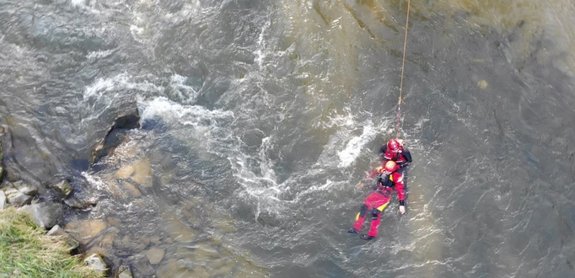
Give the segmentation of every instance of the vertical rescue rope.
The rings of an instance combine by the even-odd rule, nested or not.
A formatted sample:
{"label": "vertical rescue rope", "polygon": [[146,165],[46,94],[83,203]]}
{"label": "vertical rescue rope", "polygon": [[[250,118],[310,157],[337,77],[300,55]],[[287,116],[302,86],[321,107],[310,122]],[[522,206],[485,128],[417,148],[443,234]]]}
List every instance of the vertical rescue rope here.
{"label": "vertical rescue rope", "polygon": [[397,111],[397,119],[396,126],[397,138],[401,137],[400,136],[401,120],[401,110],[400,110],[402,102],[403,96],[403,90],[404,72],[406,56],[407,42],[408,26],[409,22],[410,6],[410,0],[408,0],[407,5],[407,12],[405,25],[405,29],[403,49],[403,54],[401,70],[400,84]]}

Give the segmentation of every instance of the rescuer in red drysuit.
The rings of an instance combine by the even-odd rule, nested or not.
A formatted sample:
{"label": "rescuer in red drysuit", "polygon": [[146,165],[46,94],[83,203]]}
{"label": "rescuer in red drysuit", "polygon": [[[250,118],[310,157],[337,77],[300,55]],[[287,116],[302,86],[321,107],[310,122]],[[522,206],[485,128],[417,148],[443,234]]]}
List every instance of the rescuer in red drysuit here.
{"label": "rescuer in red drysuit", "polygon": [[410,152],[403,144],[402,140],[396,138],[392,138],[385,144],[380,147],[379,154],[380,161],[384,163],[389,160],[395,161],[399,166],[399,170],[397,170],[403,174],[403,183],[405,188],[407,189],[407,180],[408,172],[407,174],[408,167],[412,161],[412,157]]}
{"label": "rescuer in red drysuit", "polygon": [[408,166],[412,162],[412,158],[411,154],[407,148],[403,146],[401,139],[391,138],[387,143],[380,147],[379,154],[380,160],[384,162],[390,160],[394,161],[398,164],[400,169],[402,170]]}
{"label": "rescuer in red drysuit", "polygon": [[397,193],[397,195],[399,202],[399,210],[401,214],[405,214],[405,194],[403,180],[403,174],[399,171],[399,165],[391,160],[385,162],[379,167],[373,170],[369,173],[369,177],[373,179],[377,177],[377,181],[373,192],[366,197],[362,206],[356,216],[353,226],[348,232],[351,233],[357,233],[361,231],[365,218],[367,214],[371,215],[371,224],[367,234],[362,234],[361,239],[370,240],[376,237],[378,233],[378,229],[381,219],[381,214],[388,205],[391,199],[391,194],[394,189]]}

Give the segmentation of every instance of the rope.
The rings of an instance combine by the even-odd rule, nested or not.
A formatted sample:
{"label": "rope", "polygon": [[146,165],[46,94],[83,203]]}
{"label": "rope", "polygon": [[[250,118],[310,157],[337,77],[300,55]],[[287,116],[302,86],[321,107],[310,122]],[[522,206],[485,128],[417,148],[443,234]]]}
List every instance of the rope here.
{"label": "rope", "polygon": [[397,110],[397,118],[396,127],[397,135],[398,139],[400,137],[401,119],[401,107],[403,96],[404,71],[405,65],[406,56],[407,42],[408,26],[409,22],[410,6],[410,0],[408,0],[407,5],[407,12],[405,25],[405,29],[403,49],[403,53],[401,71],[400,83],[398,103]]}

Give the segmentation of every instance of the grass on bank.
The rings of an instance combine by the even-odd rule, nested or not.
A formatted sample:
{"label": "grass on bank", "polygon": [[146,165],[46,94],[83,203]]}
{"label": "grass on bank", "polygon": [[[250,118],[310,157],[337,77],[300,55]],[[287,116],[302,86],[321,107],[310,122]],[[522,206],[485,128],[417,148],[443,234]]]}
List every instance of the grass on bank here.
{"label": "grass on bank", "polygon": [[85,266],[78,257],[71,256],[62,238],[45,235],[45,230],[36,226],[29,216],[12,208],[0,210],[0,277],[58,277],[62,278],[85,277],[102,277]]}

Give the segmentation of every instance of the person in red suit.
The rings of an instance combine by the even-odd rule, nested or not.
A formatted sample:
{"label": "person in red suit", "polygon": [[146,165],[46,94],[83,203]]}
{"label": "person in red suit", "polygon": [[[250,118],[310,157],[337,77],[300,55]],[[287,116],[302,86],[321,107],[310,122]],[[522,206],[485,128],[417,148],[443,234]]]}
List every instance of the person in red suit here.
{"label": "person in red suit", "polygon": [[412,161],[412,157],[410,152],[403,144],[403,140],[395,138],[392,138],[385,144],[380,147],[379,154],[380,161],[383,163],[390,160],[395,161],[399,166],[399,170],[403,175],[403,182],[406,189],[407,189],[407,185],[408,167]]}
{"label": "person in red suit", "polygon": [[399,171],[400,167],[395,161],[391,160],[385,162],[379,167],[373,170],[369,174],[369,178],[377,178],[373,192],[366,197],[357,214],[353,226],[348,232],[356,234],[360,232],[367,216],[371,216],[371,223],[368,233],[359,235],[362,239],[369,240],[377,237],[379,224],[380,226],[382,212],[386,209],[392,197],[392,192],[396,191],[399,202],[399,210],[401,214],[405,214],[405,194],[403,180],[403,174]]}
{"label": "person in red suit", "polygon": [[403,145],[402,140],[396,138],[392,138],[385,144],[381,146],[379,152],[379,156],[381,161],[386,161],[391,160],[396,162],[402,170],[406,168],[412,161],[412,157],[410,151]]}

